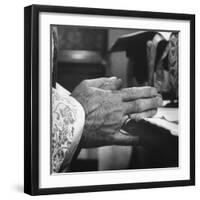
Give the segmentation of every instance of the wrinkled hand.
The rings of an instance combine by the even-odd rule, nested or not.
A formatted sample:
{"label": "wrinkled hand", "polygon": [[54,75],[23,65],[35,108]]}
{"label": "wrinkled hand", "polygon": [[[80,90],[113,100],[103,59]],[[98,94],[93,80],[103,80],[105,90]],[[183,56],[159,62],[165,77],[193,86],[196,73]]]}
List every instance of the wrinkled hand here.
{"label": "wrinkled hand", "polygon": [[73,97],[81,103],[85,111],[86,117],[85,125],[81,141],[81,147],[86,148],[92,147],[96,147],[108,145],[133,145],[136,139],[133,135],[125,135],[120,132],[119,131],[123,124],[127,119],[129,114],[130,118],[137,119],[145,117],[151,117],[156,114],[157,107],[162,105],[162,99],[157,93],[156,88],[150,87],[126,88],[119,90],[122,84],[122,80],[115,78],[103,78],[88,80],[86,80],[80,83],[71,94]]}

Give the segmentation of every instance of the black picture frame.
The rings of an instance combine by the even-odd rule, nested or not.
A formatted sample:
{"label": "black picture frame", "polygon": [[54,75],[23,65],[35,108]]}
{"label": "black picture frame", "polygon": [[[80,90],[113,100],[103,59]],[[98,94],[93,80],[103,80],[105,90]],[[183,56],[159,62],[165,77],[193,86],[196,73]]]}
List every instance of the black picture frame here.
{"label": "black picture frame", "polygon": [[[131,11],[123,10],[99,9],[93,8],[71,7],[56,6],[36,5],[32,5],[24,8],[24,14],[24,87],[24,164],[24,192],[31,195],[57,194],[62,193],[90,192],[99,191],[120,190],[135,189],[148,188],[165,187],[195,185],[195,15],[187,14],[164,13],[156,12]],[[41,12],[58,13],[68,13],[85,14],[116,17],[114,16],[148,18],[159,19],[182,20],[187,20],[190,24],[190,178],[186,180],[155,182],[136,183],[120,184],[98,185],[74,187],[50,188],[39,188],[39,15]]]}

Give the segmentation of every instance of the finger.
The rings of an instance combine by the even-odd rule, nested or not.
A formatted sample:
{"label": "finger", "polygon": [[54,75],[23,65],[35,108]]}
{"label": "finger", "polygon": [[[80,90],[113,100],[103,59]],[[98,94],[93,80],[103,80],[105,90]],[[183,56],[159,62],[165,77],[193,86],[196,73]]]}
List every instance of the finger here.
{"label": "finger", "polygon": [[134,136],[127,133],[127,131],[125,134],[125,131],[121,132],[120,131],[116,133],[113,136],[113,145],[128,145],[126,146],[130,145],[135,146],[139,144],[139,138],[138,136]]}
{"label": "finger", "polygon": [[148,63],[147,63],[149,67],[149,63],[153,68],[154,66],[154,65],[156,54],[156,48],[152,41],[147,41],[147,59]]}
{"label": "finger", "polygon": [[122,86],[122,80],[116,77],[112,77],[108,79],[107,79],[101,87],[101,89],[108,90],[117,90],[121,88]]}
{"label": "finger", "polygon": [[155,109],[158,107],[161,107],[163,102],[162,103],[162,98],[159,96],[152,98],[140,99],[130,102],[128,102],[124,103],[125,113],[125,114],[129,114],[140,113],[148,110]]}
{"label": "finger", "polygon": [[148,41],[147,44],[147,49],[146,47],[147,53],[147,58],[148,74],[148,81],[149,85],[153,85],[153,77],[155,65],[156,49],[152,41]]}
{"label": "finger", "polygon": [[120,88],[121,88],[122,84],[122,80],[117,78],[118,77],[114,77],[106,78],[105,77],[103,78],[90,79],[86,80],[86,83],[88,87],[93,87],[100,88],[106,90],[116,90]]}
{"label": "finger", "polygon": [[134,114],[130,114],[129,116],[130,118],[136,120],[134,121],[138,121],[145,118],[150,118],[154,116],[155,114],[156,116],[157,110],[158,109],[151,109],[153,110],[149,110],[144,112]]}
{"label": "finger", "polygon": [[156,88],[152,87],[146,86],[144,87],[139,87],[125,88],[121,90],[122,98],[124,101],[128,101],[137,99],[142,98],[146,98],[155,97],[157,94],[157,92]]}

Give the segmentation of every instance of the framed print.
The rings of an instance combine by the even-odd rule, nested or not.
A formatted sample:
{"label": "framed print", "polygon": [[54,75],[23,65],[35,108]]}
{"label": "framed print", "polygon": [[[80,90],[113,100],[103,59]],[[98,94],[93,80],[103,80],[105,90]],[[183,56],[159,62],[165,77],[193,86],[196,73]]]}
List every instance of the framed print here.
{"label": "framed print", "polygon": [[25,91],[24,144],[24,192],[32,195],[85,192],[178,186],[195,185],[195,16],[190,14],[184,14],[149,12],[71,7],[32,5],[24,8],[24,59],[25,79],[24,83]]}

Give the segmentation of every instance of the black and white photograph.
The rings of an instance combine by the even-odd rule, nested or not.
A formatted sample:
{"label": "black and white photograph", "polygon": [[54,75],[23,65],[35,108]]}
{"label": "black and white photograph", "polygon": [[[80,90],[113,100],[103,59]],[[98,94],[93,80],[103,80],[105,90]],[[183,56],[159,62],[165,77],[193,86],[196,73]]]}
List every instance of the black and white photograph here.
{"label": "black and white photograph", "polygon": [[[179,114],[178,99],[178,47],[179,33],[175,31],[166,31],[88,27],[56,25],[51,25],[51,30],[52,104],[51,163],[51,173],[56,173],[115,170],[178,167],[178,138]],[[82,122],[76,123],[77,117]]]}
{"label": "black and white photograph", "polygon": [[187,14],[165,13],[138,11],[86,8],[79,8],[56,6],[33,5],[25,8],[25,66],[25,117],[26,121],[24,136],[24,192],[32,195],[86,192],[133,189],[195,185],[195,117],[195,102],[194,43],[194,15]]}
{"label": "black and white photograph", "polygon": [[198,200],[200,195],[200,115],[200,59],[195,55],[200,55],[200,22],[200,8],[198,0],[183,1],[175,0],[162,1],[158,0],[141,0],[137,1],[129,0],[33,0],[7,0],[1,2],[1,21],[0,42],[1,68],[0,113],[1,117],[0,170],[0,200],[33,200],[34,196],[38,200],[69,200],[189,200]]}

